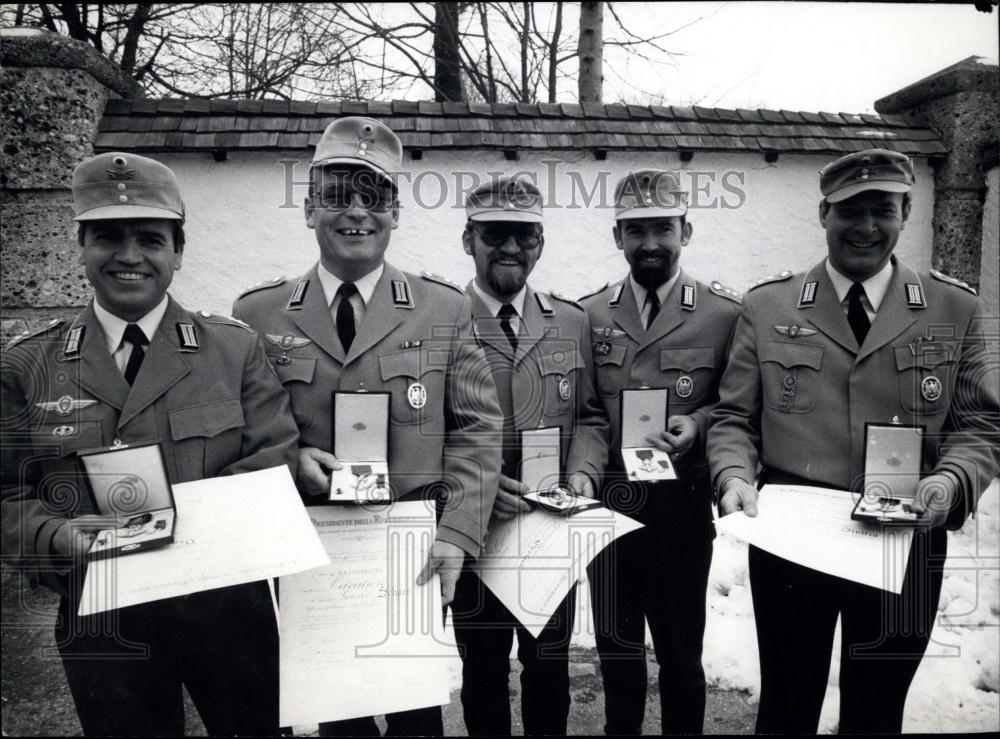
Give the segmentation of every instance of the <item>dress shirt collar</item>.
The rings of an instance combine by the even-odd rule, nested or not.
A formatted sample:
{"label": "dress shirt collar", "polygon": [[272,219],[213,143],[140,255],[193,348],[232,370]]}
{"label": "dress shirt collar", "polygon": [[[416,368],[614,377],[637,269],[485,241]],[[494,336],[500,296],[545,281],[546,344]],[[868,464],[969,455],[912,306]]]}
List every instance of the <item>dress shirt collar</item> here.
{"label": "dress shirt collar", "polygon": [[[109,353],[114,354],[121,346],[125,329],[130,322],[124,320],[114,315],[102,307],[96,298],[93,305],[96,317],[105,335]],[[160,303],[152,310],[136,322],[150,342],[158,328],[168,307],[168,296],[164,295]]]}
{"label": "dress shirt collar", "polygon": [[[354,283],[366,307],[368,305],[373,294],[376,286],[384,271],[385,266],[384,262]],[[339,288],[345,281],[326,270],[321,262],[317,266],[317,272],[325,294],[327,307],[331,306]]]}
{"label": "dress shirt collar", "polygon": [[[474,289],[489,311],[492,317],[497,317],[503,303],[487,293],[481,288],[475,279],[472,283]],[[523,313],[527,287],[525,285],[509,302],[515,310],[519,318],[523,317]]]}
{"label": "dress shirt collar", "polygon": [[[862,282],[866,297],[874,312],[877,312],[888,288],[892,277],[893,265],[891,259],[880,271]],[[836,291],[839,302],[843,303],[852,284],[852,280],[838,272],[827,259],[825,263],[826,270]]]}
{"label": "dress shirt collar", "polygon": [[[648,290],[637,283],[630,272],[629,278],[639,314],[643,315]],[[679,268],[675,275],[666,282],[658,287],[655,291],[661,308],[663,307],[670,292],[679,279],[681,272]]]}

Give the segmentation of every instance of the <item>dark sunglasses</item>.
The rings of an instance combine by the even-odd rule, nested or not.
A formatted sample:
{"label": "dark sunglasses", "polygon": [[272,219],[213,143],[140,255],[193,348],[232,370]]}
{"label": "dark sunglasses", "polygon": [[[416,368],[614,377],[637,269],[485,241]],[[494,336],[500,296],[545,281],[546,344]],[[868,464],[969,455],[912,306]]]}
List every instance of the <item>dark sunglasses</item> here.
{"label": "dark sunglasses", "polygon": [[338,184],[328,184],[319,189],[316,195],[316,203],[317,207],[330,210],[345,210],[353,206],[356,198],[360,203],[361,207],[371,212],[386,212],[392,208],[395,203],[395,195],[391,188],[361,185],[357,187],[345,186]]}
{"label": "dark sunglasses", "polygon": [[540,244],[540,238],[533,224],[492,223],[473,229],[486,246],[496,248],[503,246],[513,236],[519,248],[529,250],[537,248]]}

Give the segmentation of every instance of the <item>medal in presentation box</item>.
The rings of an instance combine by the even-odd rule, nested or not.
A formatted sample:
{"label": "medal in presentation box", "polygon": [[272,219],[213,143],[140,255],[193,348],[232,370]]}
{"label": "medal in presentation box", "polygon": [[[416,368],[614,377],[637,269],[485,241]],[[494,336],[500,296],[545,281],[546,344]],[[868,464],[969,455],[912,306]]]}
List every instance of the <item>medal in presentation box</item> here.
{"label": "medal in presentation box", "polygon": [[557,426],[520,431],[521,462],[520,481],[529,487],[529,491],[523,495],[524,499],[533,505],[558,514],[569,515],[601,505],[599,501],[576,495],[560,483],[561,441],[561,428]]}
{"label": "medal in presentation box", "polygon": [[646,437],[657,436],[667,428],[668,391],[665,387],[654,389],[623,389],[621,395],[621,418],[622,440],[621,454],[625,470],[630,480],[657,481],[678,479],[668,453],[650,445]]}
{"label": "medal in presentation box", "polygon": [[340,503],[391,503],[388,472],[389,422],[391,392],[345,392],[335,391],[333,395],[333,453],[343,468],[332,471],[329,501]]}
{"label": "medal in presentation box", "polygon": [[924,426],[866,423],[865,431],[864,481],[862,494],[851,514],[851,519],[884,525],[909,526],[918,525],[926,520],[926,513],[911,510],[921,472]]}
{"label": "medal in presentation box", "polygon": [[83,465],[96,512],[111,519],[108,528],[99,530],[87,556],[90,561],[153,549],[173,542],[176,511],[172,490],[167,477],[161,448],[158,442],[140,445],[124,445],[81,451],[79,456]]}

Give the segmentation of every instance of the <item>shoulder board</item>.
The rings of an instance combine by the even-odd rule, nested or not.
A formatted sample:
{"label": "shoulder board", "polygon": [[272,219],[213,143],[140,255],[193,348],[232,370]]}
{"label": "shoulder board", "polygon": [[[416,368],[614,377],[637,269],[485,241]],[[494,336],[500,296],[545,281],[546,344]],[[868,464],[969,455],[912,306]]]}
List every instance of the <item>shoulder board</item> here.
{"label": "shoulder board", "polygon": [[583,306],[573,299],[554,291],[550,291],[549,294],[552,298],[568,304],[582,311],[584,310]]}
{"label": "shoulder board", "polygon": [[53,319],[44,326],[33,331],[26,331],[19,334],[9,341],[6,348],[9,349],[31,338],[39,336],[59,327],[65,323],[65,319]]}
{"label": "shoulder board", "polygon": [[742,297],[740,293],[724,285],[717,281],[712,281],[709,286],[710,291],[714,294],[729,300],[740,305]]}
{"label": "shoulder board", "polygon": [[781,282],[790,279],[793,274],[789,269],[759,280],[748,288],[747,292],[751,291],[763,285],[772,283]]}
{"label": "shoulder board", "polygon": [[937,270],[932,269],[930,272],[931,276],[938,280],[954,286],[959,287],[974,295],[978,295],[976,289],[972,287],[963,281],[945,274]]}
{"label": "shoulder board", "polygon": [[610,283],[605,283],[603,286],[586,294],[581,296],[578,300],[581,301],[587,298],[591,297],[600,293],[607,289]]}
{"label": "shoulder board", "polygon": [[214,314],[203,310],[196,313],[197,317],[207,324],[228,325],[242,328],[248,331],[253,332],[252,328],[244,322],[231,316],[225,316]]}
{"label": "shoulder board", "polygon": [[273,288],[281,285],[286,282],[286,278],[282,276],[268,281],[258,283],[247,288],[238,296],[237,300],[245,296],[263,289]]}
{"label": "shoulder board", "polygon": [[445,278],[427,271],[423,271],[419,273],[423,279],[452,288],[460,293],[464,294],[464,290],[458,285]]}

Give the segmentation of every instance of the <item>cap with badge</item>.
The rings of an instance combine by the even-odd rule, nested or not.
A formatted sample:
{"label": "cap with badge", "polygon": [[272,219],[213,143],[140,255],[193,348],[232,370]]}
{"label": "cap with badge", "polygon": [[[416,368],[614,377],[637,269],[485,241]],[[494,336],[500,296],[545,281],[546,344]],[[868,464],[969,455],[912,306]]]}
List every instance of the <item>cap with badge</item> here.
{"label": "cap with badge", "polygon": [[867,190],[877,190],[902,193],[909,192],[915,182],[915,175],[912,161],[904,154],[884,149],[870,149],[845,155],[823,168],[820,173],[820,189],[827,202],[833,203],[843,201]]}
{"label": "cap with badge", "polygon": [[352,116],[338,119],[328,125],[316,147],[312,161],[312,167],[336,164],[347,164],[364,166],[390,179],[401,169],[403,148],[398,136],[384,124],[372,118]]}
{"label": "cap with badge", "polygon": [[687,213],[687,193],[681,186],[678,177],[671,172],[656,170],[643,170],[630,173],[616,184],[614,195],[616,220],[681,216]]}
{"label": "cap with badge", "polygon": [[119,152],[111,152],[97,155],[79,164],[73,172],[72,189],[75,221],[117,219],[157,218],[184,221],[184,207],[177,180],[172,170],[162,163],[143,156]]}
{"label": "cap with badge", "polygon": [[543,221],[541,192],[531,181],[515,177],[502,177],[492,179],[475,189],[466,199],[466,212],[468,220],[480,222],[499,221],[531,223],[539,223]]}

